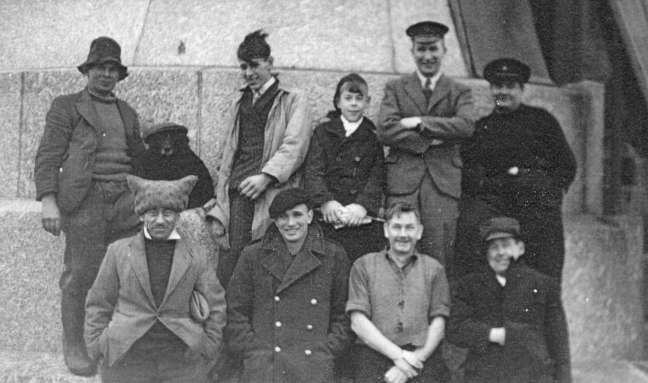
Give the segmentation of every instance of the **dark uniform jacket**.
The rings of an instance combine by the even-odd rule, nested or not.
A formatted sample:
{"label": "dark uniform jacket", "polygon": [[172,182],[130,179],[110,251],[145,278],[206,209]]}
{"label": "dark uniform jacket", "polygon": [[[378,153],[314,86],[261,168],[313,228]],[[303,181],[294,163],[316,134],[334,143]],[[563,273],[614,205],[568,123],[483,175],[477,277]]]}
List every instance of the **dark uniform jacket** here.
{"label": "dark uniform jacket", "polygon": [[[430,174],[435,184],[441,192],[458,199],[461,193],[461,161],[458,144],[473,134],[473,103],[470,88],[456,82],[444,75],[440,77],[428,103],[425,98],[418,75],[414,73],[386,83],[385,92],[380,108],[377,133],[381,141],[391,149],[386,159],[387,175],[387,195],[407,195],[417,190],[426,171]],[[422,122],[420,131],[405,128],[399,123],[402,118],[421,115]]]}
{"label": "dark uniform jacket", "polygon": [[[484,383],[553,382],[566,383],[571,382],[570,361],[567,326],[558,284],[552,279],[537,272],[525,265],[522,261],[512,263],[506,274],[506,283],[503,288],[497,281],[493,272],[475,273],[460,280],[453,297],[453,305],[448,327],[448,341],[469,349],[465,369],[466,383]],[[506,332],[504,347],[488,341],[490,329],[495,327],[504,327]]]}
{"label": "dark uniform jacket", "polygon": [[[34,174],[37,198],[39,201],[45,194],[56,193],[58,206],[64,213],[69,213],[76,209],[85,197],[92,183],[92,171],[95,159],[95,152],[104,130],[98,115],[92,104],[91,96],[86,89],[78,93],[60,96],[54,99],[46,117],[46,123],[36,156]],[[145,148],[140,133],[137,114],[126,102],[117,99],[117,107],[121,115],[126,135],[127,153],[133,160],[134,174],[141,174],[138,164],[138,159],[144,152]]]}
{"label": "dark uniform jacket", "polygon": [[342,353],[350,343],[351,332],[349,321],[344,311],[347,297],[349,264],[343,249],[335,243],[325,239],[317,225],[310,225],[308,236],[301,251],[295,256],[291,263],[286,260],[291,257],[279,232],[273,224],[262,239],[254,242],[244,249],[230,281],[226,295],[228,306],[228,323],[225,331],[226,341],[229,349],[243,358],[242,382],[330,382],[334,380],[334,358]]}
{"label": "dark uniform jacket", "polygon": [[342,120],[338,117],[321,124],[314,131],[305,165],[305,187],[317,206],[331,200],[336,200],[343,205],[357,203],[363,206],[371,214],[377,214],[382,202],[384,179],[384,155],[382,146],[376,138],[374,124],[365,117],[356,131],[346,138]]}
{"label": "dark uniform jacket", "polygon": [[[457,234],[455,251],[457,263],[455,270],[459,276],[482,269],[485,265],[477,229],[480,223],[494,216],[509,216],[519,220],[526,247],[526,257],[528,265],[560,281],[564,258],[564,237],[561,213],[563,196],[574,179],[576,171],[576,161],[557,120],[546,110],[522,104],[517,110],[509,113],[493,113],[476,122],[474,137],[462,144],[461,154],[464,164],[462,183],[462,200],[460,204],[460,214],[457,224]],[[509,174],[510,168],[517,168],[518,174]]]}

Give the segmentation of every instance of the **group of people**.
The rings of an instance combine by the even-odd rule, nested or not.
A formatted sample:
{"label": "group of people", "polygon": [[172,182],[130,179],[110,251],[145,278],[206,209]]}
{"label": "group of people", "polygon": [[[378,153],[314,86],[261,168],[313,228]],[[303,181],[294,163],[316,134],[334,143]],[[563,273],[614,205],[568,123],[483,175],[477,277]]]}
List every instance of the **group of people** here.
{"label": "group of people", "polygon": [[[214,269],[207,248],[189,240],[176,227],[181,213],[196,196],[192,191],[209,173],[181,174],[162,180],[141,163],[146,151],[135,111],[112,91],[128,75],[118,43],[106,36],[93,40],[86,62],[77,68],[88,80],[82,92],[57,97],[50,108],[36,158],[35,179],[38,200],[42,201],[42,225],[52,235],[65,231],[64,270],[60,278],[64,360],[71,373],[94,376],[99,366],[102,382],[206,382],[215,370],[219,379],[249,382],[447,382],[451,379],[445,342],[468,349],[460,369],[466,382],[571,382],[567,326],[559,292],[564,250],[561,215],[562,198],[575,176],[575,160],[557,120],[544,110],[520,103],[531,70],[524,63],[510,58],[495,59],[483,69],[496,105],[492,113],[476,122],[471,90],[441,73],[447,25],[425,20],[406,29],[417,71],[386,84],[376,125],[364,115],[370,102],[368,83],[358,74],[345,75],[336,86],[332,110],[314,127],[305,94],[282,85],[274,70],[271,49],[262,30],[249,33],[236,50],[244,85],[232,98],[228,121],[220,128],[223,139],[212,200],[202,207],[207,225],[224,248]],[[179,128],[177,124],[162,124],[155,132]]]}

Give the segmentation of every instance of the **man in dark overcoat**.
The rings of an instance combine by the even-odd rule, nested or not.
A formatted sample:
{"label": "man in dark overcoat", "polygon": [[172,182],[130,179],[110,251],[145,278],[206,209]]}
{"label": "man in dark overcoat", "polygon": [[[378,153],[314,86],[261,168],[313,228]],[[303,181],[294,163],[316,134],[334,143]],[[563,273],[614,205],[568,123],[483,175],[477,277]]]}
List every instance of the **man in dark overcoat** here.
{"label": "man in dark overcoat", "polygon": [[81,92],[59,96],[54,99],[46,117],[44,131],[36,154],[34,176],[37,200],[42,201],[42,227],[55,236],[65,231],[64,269],[60,279],[64,359],[69,370],[75,374],[85,376],[93,375],[96,371],[94,363],[88,358],[83,338],[84,306],[86,295],[94,280],[109,243],[137,232],[139,221],[133,210],[133,198],[126,185],[125,176],[129,174],[139,174],[139,160],[145,149],[140,133],[136,111],[113,93],[116,84],[128,76],[127,67],[121,64],[119,44],[109,37],[100,37],[92,41],[87,60],[77,68],[87,79],[87,85]]}
{"label": "man in dark overcoat", "polygon": [[349,344],[351,335],[349,320],[344,311],[347,297],[348,259],[342,247],[336,243],[325,239],[320,228],[312,223],[313,213],[308,196],[303,189],[293,188],[281,191],[270,204],[269,213],[274,222],[262,239],[253,242],[243,250],[226,292],[228,321],[225,331],[227,347],[244,361],[240,382],[334,382],[334,359],[343,353]]}
{"label": "man in dark overcoat", "polygon": [[448,327],[448,340],[469,350],[465,364],[465,383],[571,383],[570,360],[567,325],[558,283],[553,279],[532,269],[525,264],[524,243],[520,238],[520,225],[515,219],[508,217],[495,217],[481,225],[479,231],[489,270],[468,275],[458,282],[452,300],[452,309]]}
{"label": "man in dark overcoat", "polygon": [[564,238],[561,211],[563,196],[574,179],[576,171],[575,159],[557,120],[546,110],[521,103],[524,85],[530,78],[530,68],[519,60],[504,58],[490,62],[484,69],[484,77],[490,82],[490,90],[495,103],[493,112],[476,123],[474,136],[462,145],[461,153],[464,164],[462,183],[462,197],[457,228],[455,256],[456,260],[455,270],[458,277],[486,267],[482,257],[477,233],[479,224],[489,218],[501,215],[513,217],[519,221],[526,246],[526,261],[531,267],[560,281],[564,259]]}
{"label": "man in dark overcoat", "polygon": [[455,228],[458,212],[458,203],[461,193],[461,159],[459,153],[459,143],[473,134],[474,110],[470,88],[444,75],[441,66],[446,50],[444,36],[448,31],[448,27],[437,22],[423,21],[407,28],[406,33],[412,40],[411,52],[417,67],[416,72],[391,81],[386,84],[377,122],[377,136],[390,150],[385,160],[387,177],[386,186],[387,203],[404,202],[416,207],[420,211],[424,232],[418,247],[420,251],[437,259],[443,266],[450,267],[454,244]]}

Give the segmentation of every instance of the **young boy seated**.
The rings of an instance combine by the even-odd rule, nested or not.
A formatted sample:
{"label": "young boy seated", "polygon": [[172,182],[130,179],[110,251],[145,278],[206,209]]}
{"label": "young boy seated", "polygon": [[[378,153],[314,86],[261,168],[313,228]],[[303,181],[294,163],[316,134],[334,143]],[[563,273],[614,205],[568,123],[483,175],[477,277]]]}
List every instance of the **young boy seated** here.
{"label": "young boy seated", "polygon": [[305,188],[319,209],[325,235],[339,242],[345,249],[351,261],[367,253],[381,250],[384,246],[381,223],[373,221],[371,217],[377,217],[383,201],[384,169],[383,147],[376,138],[374,124],[364,114],[370,102],[367,83],[360,75],[353,73],[342,78],[337,85],[333,101],[335,109],[328,114],[329,120],[316,127],[305,163]]}

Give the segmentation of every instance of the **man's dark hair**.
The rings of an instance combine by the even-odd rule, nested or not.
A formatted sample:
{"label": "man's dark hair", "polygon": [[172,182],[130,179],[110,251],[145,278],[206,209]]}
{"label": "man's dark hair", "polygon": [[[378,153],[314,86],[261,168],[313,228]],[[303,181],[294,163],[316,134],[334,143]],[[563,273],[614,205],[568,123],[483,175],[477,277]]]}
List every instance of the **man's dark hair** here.
{"label": "man's dark hair", "polygon": [[398,216],[402,214],[409,213],[414,213],[420,223],[420,214],[418,210],[413,206],[405,202],[395,202],[390,204],[385,213],[385,222],[389,222],[393,217]]}
{"label": "man's dark hair", "polygon": [[238,58],[243,61],[249,62],[255,59],[268,59],[271,54],[271,49],[269,45],[266,41],[268,34],[260,29],[245,36],[244,41],[239,45],[237,53]]}

